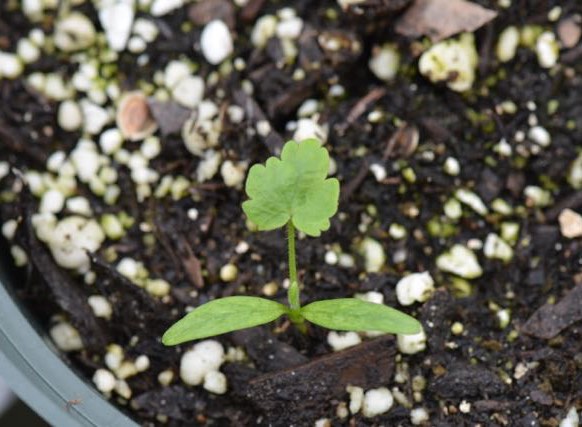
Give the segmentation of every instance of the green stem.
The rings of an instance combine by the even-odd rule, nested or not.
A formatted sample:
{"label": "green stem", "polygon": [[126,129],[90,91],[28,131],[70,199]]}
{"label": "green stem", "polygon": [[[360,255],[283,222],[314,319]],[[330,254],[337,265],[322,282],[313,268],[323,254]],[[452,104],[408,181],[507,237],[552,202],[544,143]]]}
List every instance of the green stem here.
{"label": "green stem", "polygon": [[289,276],[291,284],[294,282],[297,282],[296,255],[295,248],[295,229],[291,219],[287,224],[288,244]]}
{"label": "green stem", "polygon": [[290,308],[289,317],[290,319],[302,333],[306,334],[307,331],[304,319],[300,312],[300,293],[299,284],[297,280],[296,255],[295,242],[295,229],[291,220],[287,223],[288,241],[288,254],[289,274],[290,284],[288,292],[288,299]]}

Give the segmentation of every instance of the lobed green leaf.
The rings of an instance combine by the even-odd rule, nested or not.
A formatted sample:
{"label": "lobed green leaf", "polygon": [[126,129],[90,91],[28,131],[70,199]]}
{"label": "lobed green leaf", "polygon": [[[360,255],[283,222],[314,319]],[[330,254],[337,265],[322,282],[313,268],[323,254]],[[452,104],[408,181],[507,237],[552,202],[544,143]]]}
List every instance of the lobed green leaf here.
{"label": "lobed green leaf", "polygon": [[300,313],[309,321],[320,326],[330,329],[348,331],[378,331],[401,334],[415,334],[421,332],[421,325],[416,319],[402,312],[384,305],[372,303],[353,298],[344,298],[319,301],[311,303],[301,308]]}
{"label": "lobed green leaf", "polygon": [[242,207],[249,219],[257,225],[260,230],[271,230],[281,227],[291,220],[296,228],[311,236],[317,237],[330,226],[329,218],[337,212],[339,195],[339,182],[334,178],[326,179],[329,166],[329,153],[316,139],[308,139],[301,142],[288,141],[283,148],[280,159],[273,157],[269,158],[265,165],[257,164],[251,167],[247,179],[245,189],[250,199],[244,202]]}
{"label": "lobed green leaf", "polygon": [[233,296],[214,300],[197,307],[168,329],[162,337],[163,344],[168,346],[175,345],[185,342],[214,336],[233,331],[248,328],[267,323],[275,320],[289,311],[286,306],[277,302],[262,298],[246,296]]}

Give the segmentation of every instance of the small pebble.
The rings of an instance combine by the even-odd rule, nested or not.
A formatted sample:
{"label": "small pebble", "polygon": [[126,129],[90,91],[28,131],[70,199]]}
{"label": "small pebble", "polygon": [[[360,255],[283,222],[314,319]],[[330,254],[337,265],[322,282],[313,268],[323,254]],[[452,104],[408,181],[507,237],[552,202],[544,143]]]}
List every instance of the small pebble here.
{"label": "small pebble", "polygon": [[132,0],[117,0],[119,1],[102,2],[99,8],[99,21],[105,32],[107,42],[110,48],[115,51],[122,51],[126,47],[131,31],[134,19],[134,7]]}
{"label": "small pebble", "polygon": [[238,254],[243,254],[247,252],[250,248],[249,244],[245,241],[240,241],[235,248],[235,252]]}
{"label": "small pebble", "polygon": [[22,247],[18,245],[12,245],[10,248],[10,253],[13,259],[15,267],[23,267],[27,265],[28,263],[28,257],[26,253]]}
{"label": "small pebble", "polygon": [[283,20],[277,24],[276,29],[276,34],[279,38],[286,39],[297,39],[300,35],[303,28],[303,20],[299,17],[295,16],[288,19]]}
{"label": "small pebble", "polygon": [[453,335],[457,335],[457,336],[462,334],[464,330],[464,327],[462,323],[458,322],[454,322],[451,326],[451,332]]}
{"label": "small pebble", "polygon": [[220,269],[220,277],[222,281],[227,282],[231,282],[235,280],[238,274],[238,268],[233,264],[230,263],[225,265]]}
{"label": "small pebble", "polygon": [[420,73],[434,83],[441,82],[445,82],[450,89],[459,92],[463,92],[469,90],[474,82],[479,58],[475,45],[474,35],[471,33],[463,33],[457,38],[451,38],[434,44],[421,55],[418,65]]}
{"label": "small pebble", "polygon": [[151,4],[150,11],[151,15],[157,17],[163,16],[183,6],[184,2],[183,0],[154,0]]}
{"label": "small pebble", "polygon": [[144,18],[137,18],[134,23],[132,31],[141,38],[148,43],[150,43],[154,41],[158,35],[159,31],[157,25],[151,20]]}
{"label": "small pebble", "polygon": [[251,33],[251,41],[253,45],[259,48],[264,47],[269,39],[275,35],[277,28],[277,23],[278,21],[276,17],[272,15],[262,15],[256,22]]}
{"label": "small pebble", "polygon": [[4,161],[0,161],[0,180],[1,180],[7,176],[10,172],[10,165],[8,162]]}
{"label": "small pebble", "polygon": [[59,109],[57,113],[57,122],[62,129],[71,132],[75,131],[81,128],[83,124],[83,114],[79,105],[74,101],[69,100],[65,100],[59,105]]}
{"label": "small pebble", "polygon": [[205,89],[205,85],[203,79],[198,76],[188,76],[181,79],[172,90],[172,97],[176,102],[184,107],[192,109],[199,105],[203,98]]}
{"label": "small pebble", "polygon": [[466,247],[460,244],[455,244],[449,251],[437,257],[436,264],[439,269],[443,271],[455,274],[466,279],[471,279],[476,278],[482,275],[483,271],[474,253]]}
{"label": "small pebble", "polygon": [[99,369],[95,371],[93,377],[93,381],[99,391],[103,393],[109,393],[114,390],[116,384],[116,380],[114,375],[109,370],[103,369]]}
{"label": "small pebble", "polygon": [[168,386],[172,381],[174,377],[174,372],[170,370],[166,370],[161,372],[158,375],[158,382],[163,386]]}
{"label": "small pebble", "polygon": [[364,301],[369,302],[376,304],[383,304],[384,302],[384,295],[380,292],[374,291],[370,291],[362,294],[355,294],[354,297],[360,299]]}
{"label": "small pebble", "polygon": [[566,415],[567,416],[560,421],[559,427],[578,427],[579,425],[579,416],[577,411],[575,407],[571,407]]}
{"label": "small pebble", "polygon": [[396,293],[399,303],[404,306],[411,305],[416,302],[423,302],[428,300],[434,291],[434,281],[429,272],[425,272],[421,273],[414,273],[404,277],[396,284]]}
{"label": "small pebble", "polygon": [[246,176],[247,164],[244,162],[240,162],[236,163],[230,160],[226,160],[221,166],[220,172],[224,182],[228,187],[241,188],[243,183]]}
{"label": "small pebble", "polygon": [[549,132],[544,128],[540,126],[535,126],[530,128],[528,132],[528,136],[530,140],[542,147],[548,147],[551,143],[551,136]]}
{"label": "small pebble", "polygon": [[206,25],[201,34],[200,41],[202,52],[208,62],[213,65],[217,65],[227,58],[233,51],[233,41],[229,30],[226,24],[220,20],[214,20]]}
{"label": "small pebble", "polygon": [[544,207],[549,206],[552,202],[552,196],[550,191],[544,189],[538,186],[530,185],[524,188],[523,192],[526,198],[526,204],[529,206]]}
{"label": "small pebble", "polygon": [[196,175],[198,182],[203,182],[211,179],[215,176],[219,169],[222,158],[221,152],[214,150],[210,149],[205,152],[203,160],[200,162],[196,171]]}
{"label": "small pebble", "polygon": [[571,163],[567,177],[567,181],[573,188],[578,190],[582,188],[582,153],[580,153],[572,163]]}
{"label": "small pebble", "polygon": [[368,65],[373,74],[379,79],[385,81],[393,80],[398,71],[400,63],[400,56],[396,44],[388,43],[381,46],[374,46],[372,49],[372,55]]}
{"label": "small pebble", "polygon": [[397,334],[397,346],[400,352],[404,354],[414,354],[425,350],[427,338],[424,330],[417,334],[409,335]]}
{"label": "small pebble", "polygon": [[180,81],[186,77],[191,75],[191,68],[186,62],[178,60],[173,60],[168,62],[165,68],[164,73],[164,85],[169,89],[173,89]]}
{"label": "small pebble", "polygon": [[136,358],[134,363],[136,368],[139,372],[143,372],[150,368],[150,360],[148,356],[144,355],[141,355]]}
{"label": "small pebble", "polygon": [[139,141],[151,135],[156,131],[158,126],[149,108],[148,99],[145,94],[139,91],[125,92],[120,98],[116,114],[116,124],[123,137],[132,141]]}
{"label": "small pebble", "polygon": [[368,237],[361,242],[359,246],[359,250],[363,256],[365,260],[365,266],[366,272],[371,273],[375,273],[380,271],[385,264],[386,260],[385,252],[381,244],[377,241],[373,239]]}
{"label": "small pebble", "polygon": [[47,170],[53,172],[58,173],[63,165],[66,159],[66,153],[63,151],[55,151],[49,156],[47,160],[46,165]]}
{"label": "small pebble", "polygon": [[553,67],[557,63],[559,55],[559,46],[555,36],[551,31],[546,31],[539,36],[536,42],[535,47],[536,52],[539,65],[544,68],[549,68]]}
{"label": "small pebble", "polygon": [[297,121],[297,127],[293,135],[293,139],[297,141],[301,141],[307,139],[314,138],[318,139],[324,143],[327,141],[328,131],[326,127],[319,124],[317,122],[314,118],[315,116],[311,118],[302,118]]}
{"label": "small pebble", "polygon": [[195,208],[190,208],[189,210],[188,208],[187,214],[188,218],[193,221],[197,220],[199,216],[199,211]]}
{"label": "small pebble", "polygon": [[118,151],[122,147],[123,141],[123,136],[121,132],[118,128],[112,128],[104,131],[100,136],[99,145],[103,153],[108,154],[112,154]]}
{"label": "small pebble", "polygon": [[145,287],[146,291],[151,295],[157,297],[165,297],[170,293],[171,287],[170,283],[163,279],[147,279]]}
{"label": "small pebble", "polygon": [[500,237],[494,233],[489,233],[485,241],[483,248],[484,255],[488,258],[493,259],[497,259],[501,260],[505,262],[509,262],[513,257],[513,249]]}
{"label": "small pebble", "polygon": [[461,413],[469,413],[471,410],[471,403],[466,401],[467,400],[463,400],[459,405],[459,409]]}
{"label": "small pebble", "polygon": [[128,400],[130,399],[132,395],[132,391],[128,384],[125,380],[117,380],[114,389],[117,394],[124,399]]}
{"label": "small pebble", "polygon": [[24,66],[21,60],[17,55],[0,51],[0,80],[3,78],[14,79],[20,76],[24,70]]}
{"label": "small pebble", "polygon": [[92,135],[99,134],[102,130],[111,120],[111,118],[107,110],[100,106],[86,99],[80,101],[83,118],[83,125],[86,132]]}
{"label": "small pebble", "polygon": [[359,335],[355,332],[341,332],[332,331],[328,332],[327,341],[331,348],[332,346],[333,351],[340,351],[358,344],[361,343],[361,339]]}
{"label": "small pebble", "polygon": [[124,353],[122,347],[116,344],[112,344],[107,347],[107,351],[104,358],[104,361],[107,367],[115,372],[120,366],[123,361],[124,357]]}
{"label": "small pebble", "polygon": [[383,413],[388,412],[393,405],[394,399],[390,391],[384,387],[373,389],[367,391],[364,396],[362,411],[363,415],[368,418],[372,418]]}
{"label": "small pebble", "polygon": [[2,235],[8,240],[12,240],[14,237],[18,226],[18,222],[16,220],[12,219],[7,221],[2,225]]}
{"label": "small pebble", "polygon": [[65,203],[65,196],[59,190],[52,189],[44,193],[41,199],[40,203],[39,212],[44,213],[56,213],[60,212],[63,208]]}
{"label": "small pebble", "polygon": [[275,282],[270,282],[262,286],[262,292],[264,295],[272,297],[272,296],[276,295],[276,294],[278,290],[278,284]]}
{"label": "small pebble", "polygon": [[88,48],[94,43],[97,34],[94,26],[91,20],[86,16],[79,12],[70,12],[63,18],[58,20],[55,25],[54,38],[54,43],[57,48],[66,52],[71,52]]}
{"label": "small pebble", "polygon": [[135,278],[138,274],[139,264],[132,258],[126,257],[121,259],[116,268],[119,273],[128,278],[131,279]]}
{"label": "small pebble", "polygon": [[460,165],[457,159],[456,159],[452,157],[448,157],[445,161],[443,168],[445,172],[449,175],[453,176],[457,176],[460,172]]}
{"label": "small pebble", "polygon": [[102,317],[100,318],[110,319],[112,315],[113,311],[112,307],[109,301],[104,296],[98,295],[93,295],[88,298],[88,303],[96,317]]}
{"label": "small pebble", "polygon": [[211,371],[206,374],[204,378],[203,388],[212,393],[221,395],[226,393],[227,389],[227,380],[226,376],[222,373],[218,371]]}
{"label": "small pebble", "polygon": [[371,171],[375,178],[377,182],[382,182],[387,177],[387,173],[386,168],[382,165],[377,163],[373,163],[369,166],[369,170]]}
{"label": "small pebble", "polygon": [[314,424],[314,427],[332,427],[332,424],[330,419],[326,418],[323,418],[316,420]]}
{"label": "small pebble", "polygon": [[571,48],[575,46],[579,42],[582,35],[582,19],[580,15],[571,15],[559,21],[557,28],[557,33],[562,44],[566,48]]}
{"label": "small pebble", "polygon": [[72,213],[89,217],[92,215],[92,210],[88,199],[81,196],[77,196],[67,199],[66,204],[66,209]]}
{"label": "small pebble", "polygon": [[498,59],[502,62],[507,62],[511,60],[515,57],[516,52],[519,45],[520,37],[519,30],[514,26],[509,26],[502,31],[499,38],[496,48],[496,54]]}
{"label": "small pebble", "polygon": [[488,208],[477,194],[471,191],[466,189],[460,188],[455,192],[455,196],[458,200],[471,208],[476,212],[481,215],[486,215],[488,212]]}
{"label": "small pebble", "polygon": [[325,253],[324,260],[328,265],[336,265],[338,262],[338,255],[333,251],[328,251]]}
{"label": "small pebble", "polygon": [[350,394],[349,410],[351,414],[355,414],[360,411],[363,403],[364,397],[364,392],[363,388],[355,386],[348,385],[345,390]]}
{"label": "small pebble", "polygon": [[411,410],[410,412],[410,416],[411,422],[413,425],[421,425],[429,421],[430,417],[428,412],[425,408],[421,407],[420,408],[416,408]]}
{"label": "small pebble", "polygon": [[569,208],[565,208],[560,214],[558,218],[561,234],[565,237],[571,239],[577,238],[582,236],[582,215]]}
{"label": "small pebble", "polygon": [[61,351],[66,352],[77,351],[83,349],[83,343],[79,333],[69,322],[59,322],[51,328],[49,333],[54,343]]}
{"label": "small pebble", "polygon": [[196,344],[189,350],[183,354],[180,363],[180,376],[183,382],[189,385],[200,385],[204,381],[204,377],[210,372],[217,371],[224,361],[224,350],[222,346],[218,341],[212,340],[205,340]]}

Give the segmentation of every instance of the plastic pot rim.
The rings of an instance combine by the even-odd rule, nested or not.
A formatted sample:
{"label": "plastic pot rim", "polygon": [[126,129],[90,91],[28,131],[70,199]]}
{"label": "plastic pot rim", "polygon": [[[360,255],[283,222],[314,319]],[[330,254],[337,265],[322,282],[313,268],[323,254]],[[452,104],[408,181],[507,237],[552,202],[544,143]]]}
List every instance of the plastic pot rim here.
{"label": "plastic pot rim", "polygon": [[3,265],[0,265],[0,375],[11,389],[36,412],[50,424],[61,427],[95,426],[104,427],[137,427],[136,423],[110,403],[85,380],[79,376],[56,354],[51,342],[37,331],[10,291],[10,278]]}

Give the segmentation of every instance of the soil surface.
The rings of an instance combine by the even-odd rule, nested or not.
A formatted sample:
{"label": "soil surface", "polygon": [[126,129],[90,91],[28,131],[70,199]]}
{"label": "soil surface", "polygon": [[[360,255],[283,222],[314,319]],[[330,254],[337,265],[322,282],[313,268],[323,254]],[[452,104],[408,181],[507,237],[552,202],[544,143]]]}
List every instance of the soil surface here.
{"label": "soil surface", "polygon": [[[206,79],[205,97],[219,106],[220,135],[215,150],[238,166],[263,162],[295,134],[300,106],[315,99],[315,111],[304,118],[318,127],[333,160],[342,191],[338,214],[320,239],[300,238],[296,252],[304,302],[374,291],[382,295],[386,304],[403,310],[421,320],[427,336],[426,350],[402,355],[392,337],[362,337],[362,344],[334,353],[327,341],[328,331],[312,326],[304,336],[286,321],[217,337],[226,349],[241,348],[246,357],[222,364],[229,391],[221,396],[183,383],[179,376],[180,357],[191,345],[165,348],[160,335],[189,308],[224,295],[262,295],[285,303],[286,245],[284,231],[251,232],[241,210],[244,189],[227,185],[220,171],[204,181],[196,177],[202,158],[185,149],[180,130],[191,112],[173,102],[150,98],[150,109],[160,129],[161,152],[148,165],[161,176],[187,177],[187,189],[181,197],[140,197],[128,166],[112,159],[122,197],[109,205],[80,180],[73,193],[88,198],[94,218],[125,212],[132,220],[119,240],[106,239],[90,259],[95,281],[59,266],[31,224],[40,202],[20,179],[28,170],[47,171],[46,162],[55,151],[72,152],[84,132],[62,130],[57,121],[58,102],[33,88],[26,77],[35,72],[59,72],[68,82],[79,66],[70,55],[47,47],[19,79],[0,79],[0,159],[14,168],[1,181],[0,220],[17,220],[18,226],[12,241],[2,236],[3,253],[16,245],[25,251],[29,263],[15,271],[18,295],[46,329],[63,318],[79,331],[85,348],[62,355],[90,380],[97,369],[104,367],[108,344],[120,344],[128,361],[147,354],[150,368],[126,378],[130,396],[112,392],[109,399],[144,426],[301,425],[412,426],[411,411],[424,408],[429,416],[420,426],[557,426],[571,408],[582,408],[582,238],[566,238],[558,220],[564,209],[582,212],[582,191],[568,181],[582,145],[582,44],[561,48],[558,61],[551,69],[540,67],[534,48],[519,47],[513,59],[502,64],[494,54],[500,32],[508,26],[534,26],[557,34],[565,18],[579,26],[582,8],[577,0],[551,1],[477,1],[498,15],[473,31],[479,59],[473,88],[461,94],[424,78],[418,71],[418,58],[431,41],[396,32],[396,24],[413,1],[367,0],[344,9],[334,1],[249,1],[204,0],[155,18],[142,11],[136,15],[154,21],[160,32],[143,53],[122,52],[98,71],[115,77],[122,91],[154,85],[155,76],[172,59],[187,58],[197,64],[196,74]],[[14,52],[18,41],[36,27],[51,35],[59,12],[47,10],[41,22],[31,22],[12,1],[0,4],[0,50]],[[304,20],[300,36],[291,43],[297,53],[289,59],[287,42],[273,36],[263,48],[251,44],[251,33],[259,17],[280,12],[289,6]],[[201,28],[214,18],[227,22],[234,37],[234,60],[212,67],[200,51]],[[371,389],[386,386],[397,399],[389,411],[371,418],[349,413],[348,385]],[[394,288],[403,275],[426,271],[434,278],[436,290],[427,302],[401,307]],[[436,258],[460,243],[474,252],[483,271],[479,277],[465,279],[437,267]],[[117,271],[116,266],[126,256],[143,263],[149,275],[171,283],[169,294],[158,298]],[[375,47],[393,42],[401,56],[398,74],[388,82],[377,79],[367,64]],[[491,233],[501,234],[507,223],[518,224],[510,259],[494,259],[481,249]],[[459,188],[472,191],[484,204],[485,211],[462,202],[460,217],[447,215],[445,206]],[[379,243],[387,258],[378,271],[370,271],[359,248],[367,237]],[[90,295],[105,295],[113,310],[109,320],[96,316],[87,301]],[[529,129],[540,125],[552,135],[550,144],[538,144]],[[239,271],[234,281],[221,281],[220,268],[231,262]],[[102,31],[95,8],[86,2],[77,7]],[[245,116],[239,122],[226,112],[229,106],[241,106]],[[158,374],[172,369],[175,379],[161,386]],[[445,166],[449,157],[457,160],[461,170],[455,175]],[[139,151],[142,142],[124,141],[126,151]],[[403,237],[390,230],[394,224],[405,227]],[[499,151],[500,140],[510,145],[510,153]],[[535,198],[539,189],[551,200]],[[98,143],[100,134],[84,136]],[[56,216],[67,216],[67,207]]]}

